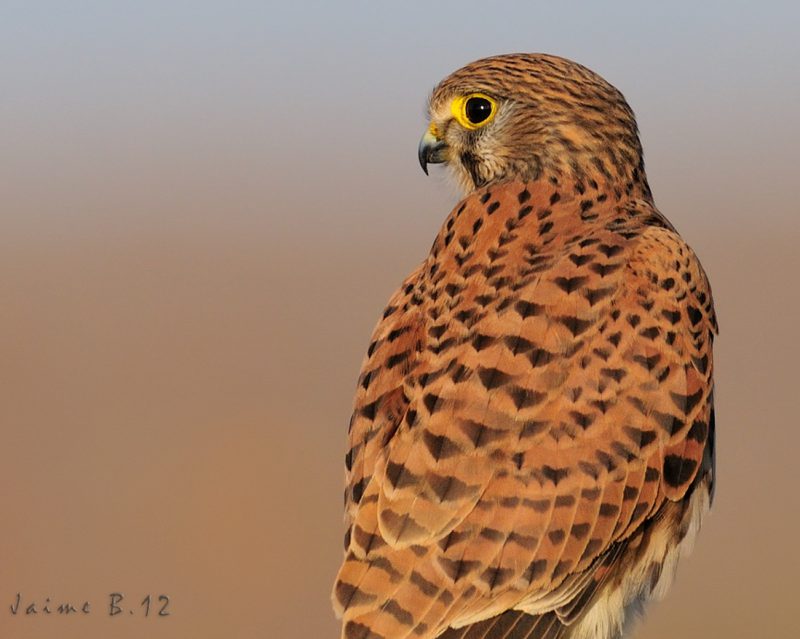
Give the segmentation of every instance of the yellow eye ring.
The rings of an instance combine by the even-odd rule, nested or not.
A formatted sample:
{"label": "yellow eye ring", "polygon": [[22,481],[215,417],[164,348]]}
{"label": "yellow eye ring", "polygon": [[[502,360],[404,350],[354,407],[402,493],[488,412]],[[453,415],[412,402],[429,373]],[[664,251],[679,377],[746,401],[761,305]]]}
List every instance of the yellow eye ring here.
{"label": "yellow eye ring", "polygon": [[474,93],[468,95],[456,97],[451,104],[451,112],[453,116],[460,125],[466,129],[471,130],[475,130],[484,126],[490,122],[496,114],[497,108],[497,104],[494,99],[487,95],[482,93]]}

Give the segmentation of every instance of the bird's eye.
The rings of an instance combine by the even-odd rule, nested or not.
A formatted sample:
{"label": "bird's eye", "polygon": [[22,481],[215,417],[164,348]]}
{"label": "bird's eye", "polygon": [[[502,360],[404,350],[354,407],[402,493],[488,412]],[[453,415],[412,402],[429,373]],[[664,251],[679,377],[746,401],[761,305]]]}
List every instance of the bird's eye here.
{"label": "bird's eye", "polygon": [[479,97],[472,97],[467,100],[465,104],[465,114],[467,119],[474,124],[478,124],[486,120],[491,114],[493,108],[491,102],[485,98]]}
{"label": "bird's eye", "polygon": [[456,120],[465,128],[471,130],[479,128],[489,123],[493,118],[496,112],[497,106],[495,100],[484,94],[471,94],[466,96],[458,97],[452,102],[452,113]]}

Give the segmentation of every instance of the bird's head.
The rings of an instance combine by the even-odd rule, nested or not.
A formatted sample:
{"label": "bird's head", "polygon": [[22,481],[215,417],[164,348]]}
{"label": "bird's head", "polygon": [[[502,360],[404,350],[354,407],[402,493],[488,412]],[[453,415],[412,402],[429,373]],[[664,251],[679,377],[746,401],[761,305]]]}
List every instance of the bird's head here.
{"label": "bird's head", "polygon": [[429,102],[430,124],[419,145],[419,161],[427,174],[427,164],[447,163],[466,192],[493,182],[511,179],[534,180],[544,175],[606,184],[618,194],[649,194],[644,169],[642,151],[634,115],[621,93],[597,74],[582,66],[562,58],[541,54],[510,54],[478,60],[451,74],[434,89]]}

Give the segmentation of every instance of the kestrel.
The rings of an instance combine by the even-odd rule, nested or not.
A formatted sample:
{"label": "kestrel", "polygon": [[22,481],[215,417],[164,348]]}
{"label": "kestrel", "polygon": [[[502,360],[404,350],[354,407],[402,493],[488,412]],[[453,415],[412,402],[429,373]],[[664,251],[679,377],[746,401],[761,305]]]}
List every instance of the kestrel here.
{"label": "kestrel", "polygon": [[620,637],[634,613],[668,588],[679,556],[688,548],[713,497],[714,455],[712,344],[717,328],[709,284],[697,257],[653,204],[634,115],[620,92],[586,67],[550,55],[514,54],[475,61],[442,80],[430,97],[430,125],[419,147],[420,164],[447,163],[467,194],[447,217],[427,257],[393,295],[374,332],[359,377],[346,457],[346,553],[332,593],[344,639],[539,639],[543,638],[600,639]]}

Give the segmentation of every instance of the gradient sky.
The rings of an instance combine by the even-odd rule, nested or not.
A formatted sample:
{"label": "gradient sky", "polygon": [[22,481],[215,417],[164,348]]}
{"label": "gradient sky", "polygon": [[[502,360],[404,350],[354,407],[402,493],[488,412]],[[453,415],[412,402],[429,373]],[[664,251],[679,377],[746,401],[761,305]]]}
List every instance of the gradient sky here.
{"label": "gradient sky", "polygon": [[[198,2],[3,2],[0,6],[0,389],[0,634],[4,639],[178,637],[337,637],[327,595],[340,558],[342,462],[353,387],[370,329],[392,290],[424,255],[457,195],[439,167],[426,179],[415,159],[428,94],[439,79],[473,58],[510,51],[543,51],[576,59],[621,88],[637,114],[655,201],[697,251],[712,280],[722,331],[717,350],[720,479],[715,509],[668,600],[654,609],[636,635],[641,639],[676,636],[747,637],[792,632],[799,555],[793,538],[800,522],[794,452],[800,444],[796,420],[798,286],[797,151],[800,146],[800,4],[785,2],[580,3],[576,2],[216,3]],[[18,619],[6,611],[19,590],[33,597],[91,598],[99,603],[108,592],[171,594],[174,614],[168,619]]]}
{"label": "gradient sky", "polygon": [[[760,204],[759,224],[793,223],[793,212],[779,207],[792,184],[793,152],[799,140],[800,78],[796,32],[800,11],[795,3],[708,2],[704,3],[502,3],[490,9],[485,2],[404,3],[393,9],[379,3],[145,2],[3,3],[0,72],[4,86],[0,123],[5,149],[0,170],[3,199],[14,203],[11,222],[15,231],[26,232],[45,224],[52,234],[119,231],[131,224],[185,225],[187,215],[196,224],[229,226],[231,212],[215,221],[182,205],[248,194],[293,208],[291,216],[255,203],[260,222],[296,230],[303,220],[322,235],[349,222],[374,218],[373,209],[387,191],[379,176],[392,177],[399,191],[423,197],[405,200],[417,209],[440,191],[432,181],[420,184],[412,152],[422,126],[426,95],[441,76],[473,58],[505,51],[547,51],[584,62],[622,89],[638,114],[654,188],[663,192],[663,209],[693,207],[685,215],[715,223],[704,210],[733,185],[747,183],[735,208],[726,212],[726,221],[753,222],[750,206]],[[137,220],[110,206],[120,191],[137,182],[140,186]],[[331,216],[318,212],[318,198],[356,191],[362,196]],[[314,183],[304,207],[295,191],[299,175]],[[703,170],[712,164],[724,164],[724,170]],[[62,197],[65,207],[51,206]]]}

